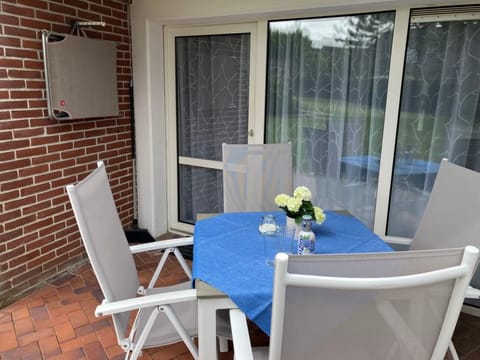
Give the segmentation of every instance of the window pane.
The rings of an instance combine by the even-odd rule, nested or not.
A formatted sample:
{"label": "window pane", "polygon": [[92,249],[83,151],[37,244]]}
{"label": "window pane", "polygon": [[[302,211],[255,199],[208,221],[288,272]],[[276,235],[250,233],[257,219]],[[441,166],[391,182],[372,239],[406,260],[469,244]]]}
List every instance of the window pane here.
{"label": "window pane", "polygon": [[176,51],[176,78],[177,100],[178,142],[178,154],[182,156],[222,161],[221,143],[247,143],[250,39],[250,34],[228,34],[221,35],[177,37],[175,41]]}
{"label": "window pane", "polygon": [[397,141],[387,235],[409,237],[413,237],[424,210],[442,158],[446,158],[455,163],[480,171],[480,104],[479,100],[480,92],[479,84],[480,76],[480,26],[477,20],[412,23],[409,34]]}
{"label": "window pane", "polygon": [[394,12],[381,13],[314,19],[271,22],[269,36],[266,130],[266,143],[292,142],[294,151],[295,185],[307,185],[313,192],[315,204],[328,209],[346,209],[359,218],[368,226],[373,227],[379,166],[388,80],[394,18]]}
{"label": "window pane", "polygon": [[223,212],[223,199],[222,172],[218,170],[208,169],[197,167],[179,165],[179,196],[182,200],[179,204],[179,221],[187,223],[194,224],[198,213],[218,213]]}

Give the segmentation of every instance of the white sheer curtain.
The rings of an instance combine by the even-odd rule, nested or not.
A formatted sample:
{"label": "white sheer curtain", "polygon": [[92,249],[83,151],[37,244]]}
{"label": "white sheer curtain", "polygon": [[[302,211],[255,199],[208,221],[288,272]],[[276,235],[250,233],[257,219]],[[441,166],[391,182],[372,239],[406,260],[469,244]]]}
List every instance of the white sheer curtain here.
{"label": "white sheer curtain", "polygon": [[480,172],[480,29],[479,20],[443,20],[439,16],[440,22],[422,22],[412,21],[409,36],[401,105],[389,217],[387,233],[393,236],[413,237],[424,210],[442,158]]}
{"label": "white sheer curtain", "polygon": [[293,142],[295,174],[294,181],[296,186],[305,185],[312,190],[315,204],[328,209],[347,209],[369,226],[373,227],[378,174],[391,49],[394,13],[390,12],[341,17],[274,22],[270,23],[268,70],[266,137],[267,143]]}

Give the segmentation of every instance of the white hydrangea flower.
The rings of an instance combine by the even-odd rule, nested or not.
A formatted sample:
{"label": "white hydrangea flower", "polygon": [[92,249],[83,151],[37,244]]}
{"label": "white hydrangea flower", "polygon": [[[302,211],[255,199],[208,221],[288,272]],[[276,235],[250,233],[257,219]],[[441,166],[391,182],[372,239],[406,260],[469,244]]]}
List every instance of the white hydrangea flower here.
{"label": "white hydrangea flower", "polygon": [[294,197],[298,199],[306,201],[310,201],[312,196],[311,192],[307,187],[303,186],[298,186],[294,191]]}
{"label": "white hydrangea flower", "polygon": [[288,201],[290,198],[290,196],[286,194],[282,193],[282,194],[277,195],[274,200],[276,205],[280,207],[284,207],[287,206]]}
{"label": "white hydrangea flower", "polygon": [[315,219],[318,224],[320,224],[324,222],[326,218],[326,216],[323,210],[319,207],[314,207],[314,211]]}
{"label": "white hydrangea flower", "polygon": [[287,209],[291,212],[298,212],[299,209],[302,204],[302,200],[294,197],[292,197],[288,199],[287,205]]}

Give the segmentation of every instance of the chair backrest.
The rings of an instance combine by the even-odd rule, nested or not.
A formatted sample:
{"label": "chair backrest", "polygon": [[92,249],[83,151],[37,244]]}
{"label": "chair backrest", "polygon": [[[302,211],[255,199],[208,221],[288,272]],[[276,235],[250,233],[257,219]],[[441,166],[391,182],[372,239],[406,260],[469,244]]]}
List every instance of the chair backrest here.
{"label": "chair backrest", "polygon": [[[420,250],[459,247],[470,245],[480,247],[480,173],[454,164],[444,159],[441,164],[427,205],[410,247],[411,250]],[[480,271],[472,278],[472,286],[480,287]]]}
{"label": "chair backrest", "polygon": [[[87,254],[102,291],[106,300],[111,302],[135,297],[139,286],[139,281],[133,257],[130,251],[116,208],[104,164],[100,161],[96,169],[76,185],[68,185],[67,190],[72,207]],[[113,314],[115,329],[119,338],[124,338],[128,324],[130,313]]]}
{"label": "chair backrest", "polygon": [[293,186],[292,155],[291,143],[286,144],[223,144],[223,180],[224,202],[224,212],[261,211],[273,211],[278,209],[274,202],[274,197],[280,193],[291,193]]}
{"label": "chair backrest", "polygon": [[321,357],[327,359],[396,359],[409,360],[442,359],[446,352],[462,306],[464,293],[480,252],[474,246],[468,248],[384,253],[303,256],[277,254],[275,262],[275,273],[269,360],[314,359]]}

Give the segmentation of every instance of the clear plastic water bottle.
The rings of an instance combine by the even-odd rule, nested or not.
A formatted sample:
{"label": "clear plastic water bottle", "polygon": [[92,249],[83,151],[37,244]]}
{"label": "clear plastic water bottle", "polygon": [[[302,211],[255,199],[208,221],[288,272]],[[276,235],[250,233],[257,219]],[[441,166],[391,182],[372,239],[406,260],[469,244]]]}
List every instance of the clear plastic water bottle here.
{"label": "clear plastic water bottle", "polygon": [[308,215],[304,215],[302,218],[302,229],[299,234],[298,239],[298,245],[297,254],[304,255],[311,254],[315,254],[315,235],[312,230],[312,216]]}

